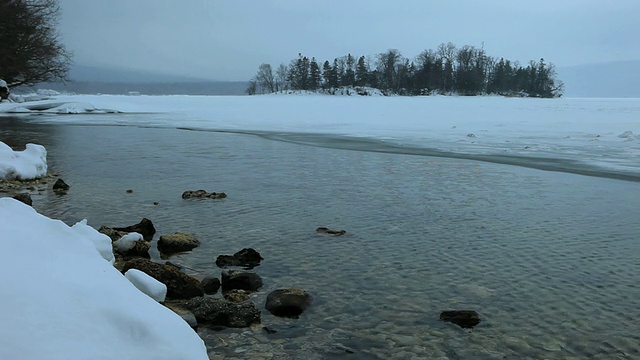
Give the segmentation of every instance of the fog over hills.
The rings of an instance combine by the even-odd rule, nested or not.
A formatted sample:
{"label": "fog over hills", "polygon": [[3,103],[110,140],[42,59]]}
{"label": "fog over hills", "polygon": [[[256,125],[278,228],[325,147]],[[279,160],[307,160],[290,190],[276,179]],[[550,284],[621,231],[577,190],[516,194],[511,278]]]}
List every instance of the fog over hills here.
{"label": "fog over hills", "polygon": [[148,95],[171,95],[175,94],[188,95],[243,95],[248,85],[247,81],[217,81],[205,78],[197,78],[126,69],[73,65],[69,72],[69,82],[64,84],[56,83],[39,84],[36,88],[46,88],[58,91],[82,94],[127,94],[131,92],[137,92]]}
{"label": "fog over hills", "polygon": [[559,79],[564,82],[565,86],[564,97],[636,97],[640,98],[640,60],[634,61],[626,61],[588,64],[568,67],[561,67],[557,69]]}

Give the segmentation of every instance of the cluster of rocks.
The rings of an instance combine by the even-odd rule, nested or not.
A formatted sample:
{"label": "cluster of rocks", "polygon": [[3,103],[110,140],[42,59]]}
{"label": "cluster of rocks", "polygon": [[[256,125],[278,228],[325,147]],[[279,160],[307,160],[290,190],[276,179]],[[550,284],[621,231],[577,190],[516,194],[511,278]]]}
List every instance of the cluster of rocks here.
{"label": "cluster of rocks", "polygon": [[[216,260],[216,265],[222,269],[220,280],[213,276],[206,276],[201,281],[183,272],[181,268],[170,262],[162,264],[149,260],[149,250],[156,230],[150,219],[143,218],[138,224],[122,227],[101,226],[98,231],[110,237],[114,246],[114,252],[119,255],[119,260],[116,264],[123,274],[132,269],[141,271],[166,285],[167,290],[164,304],[179,315],[192,326],[229,327],[247,327],[261,323],[261,312],[251,300],[253,294],[262,288],[263,280],[256,272],[246,271],[259,266],[263,258],[257,250],[250,248],[244,248],[232,255],[219,255]],[[272,291],[267,297],[265,308],[275,316],[297,318],[305,311],[312,302],[312,296],[303,290],[292,288]],[[189,251],[200,245],[200,241],[190,234],[175,233],[160,236],[157,246],[161,253],[170,254],[177,252]],[[139,234],[134,244],[125,251],[116,245],[130,234]],[[212,297],[221,289],[222,297]],[[244,268],[243,270],[227,268]]]}
{"label": "cluster of rocks", "polygon": [[[27,180],[0,180],[0,193],[9,193],[13,198],[26,204],[32,207],[33,201],[31,195],[35,193],[41,194],[49,189],[53,190],[56,194],[65,194],[69,187],[62,179],[58,179],[50,189],[47,185],[58,175],[52,174],[48,174],[45,176],[40,178]],[[61,190],[61,184],[66,185],[66,190]]]}
{"label": "cluster of rocks", "polygon": [[227,197],[226,193],[222,192],[218,193],[214,192],[210,193],[205,191],[206,190],[189,190],[184,192],[183,191],[182,197],[183,199],[194,198],[203,198],[222,199]]}

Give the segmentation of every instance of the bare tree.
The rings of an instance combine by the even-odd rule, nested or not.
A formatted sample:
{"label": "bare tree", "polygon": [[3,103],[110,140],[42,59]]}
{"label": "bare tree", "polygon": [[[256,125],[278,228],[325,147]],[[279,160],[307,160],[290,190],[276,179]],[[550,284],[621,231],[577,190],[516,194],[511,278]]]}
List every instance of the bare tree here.
{"label": "bare tree", "polygon": [[289,85],[287,81],[287,74],[288,70],[286,65],[281,63],[276,71],[276,91],[280,91],[287,90],[289,89]]}
{"label": "bare tree", "polygon": [[249,81],[249,84],[246,90],[244,91],[249,95],[255,95],[257,91],[257,86],[256,81],[252,79],[252,80]]}
{"label": "bare tree", "polygon": [[255,78],[257,83],[263,90],[271,93],[275,92],[275,78],[270,64],[263,63],[259,67],[258,73],[257,73]]}
{"label": "bare tree", "polygon": [[69,65],[71,61],[71,55],[59,41],[58,35],[55,29],[60,11],[57,0],[0,0],[0,45],[3,49],[0,53],[0,77],[7,81],[9,87],[24,85],[32,85],[36,83],[57,80],[66,81]]}

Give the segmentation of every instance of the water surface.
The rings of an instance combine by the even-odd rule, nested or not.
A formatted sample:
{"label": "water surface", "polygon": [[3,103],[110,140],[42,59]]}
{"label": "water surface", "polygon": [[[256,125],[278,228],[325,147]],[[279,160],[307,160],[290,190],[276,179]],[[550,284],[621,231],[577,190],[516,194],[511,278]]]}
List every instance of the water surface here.
{"label": "water surface", "polygon": [[[204,242],[199,249],[170,258],[196,276],[220,275],[214,259],[220,254],[230,254],[244,247],[255,247],[266,260],[256,269],[266,284],[252,300],[261,308],[269,291],[294,285],[312,293],[316,302],[299,320],[278,319],[263,310],[262,323],[279,331],[274,336],[257,329],[199,330],[212,352],[226,358],[407,359],[640,358],[640,275],[639,246],[640,183],[463,159],[368,151],[365,140],[352,146],[336,137],[323,140],[317,136],[293,135],[271,136],[124,126],[48,125],[4,117],[0,123],[0,140],[18,148],[30,141],[46,145],[50,168],[72,186],[67,196],[33,195],[36,210],[70,224],[87,217],[90,225],[130,225],[148,216],[160,233],[192,232]],[[478,310],[483,322],[471,331],[438,321],[439,312],[450,309]],[[227,200],[183,200],[180,196],[184,190],[226,191]],[[314,231],[319,225],[348,230],[343,237],[319,236]]]}

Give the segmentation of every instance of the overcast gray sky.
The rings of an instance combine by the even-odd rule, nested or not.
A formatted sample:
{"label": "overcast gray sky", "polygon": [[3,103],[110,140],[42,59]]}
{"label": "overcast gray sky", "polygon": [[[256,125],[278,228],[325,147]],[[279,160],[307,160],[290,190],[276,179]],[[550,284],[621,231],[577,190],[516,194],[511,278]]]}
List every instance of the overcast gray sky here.
{"label": "overcast gray sky", "polygon": [[391,48],[399,49],[405,57],[413,58],[422,51],[450,41],[459,46],[465,45],[484,46],[488,54],[522,62],[543,57],[559,66],[611,61],[640,59],[640,0],[385,0],[64,0],[59,0],[61,8],[60,33],[67,48],[74,52],[76,64],[107,66],[224,80],[247,80],[253,76],[261,63],[286,64],[300,52],[319,61],[329,60],[350,53],[355,56],[377,54]]}

